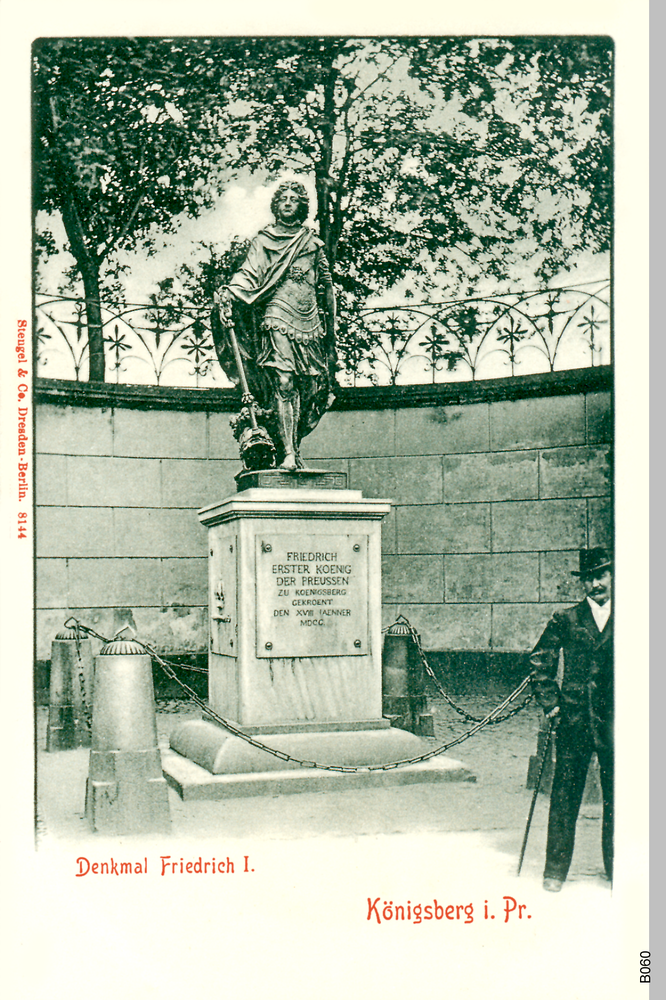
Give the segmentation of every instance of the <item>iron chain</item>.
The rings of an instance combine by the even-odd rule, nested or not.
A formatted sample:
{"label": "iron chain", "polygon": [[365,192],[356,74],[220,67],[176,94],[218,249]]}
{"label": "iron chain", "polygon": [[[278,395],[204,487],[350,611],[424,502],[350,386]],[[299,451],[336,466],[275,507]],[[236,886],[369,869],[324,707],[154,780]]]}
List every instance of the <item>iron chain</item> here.
{"label": "iron chain", "polygon": [[[243,740],[250,745],[268,753],[281,760],[301,766],[342,773],[353,773],[391,770],[400,767],[413,765],[427,761],[462,743],[493,722],[497,715],[516,700],[531,681],[531,675],[527,676],[509,696],[469,730],[448,743],[439,746],[428,752],[413,758],[399,760],[385,764],[351,765],[328,765],[310,761],[305,761],[263,744],[240,730],[213,710],[185,683],[176,675],[172,664],[162,658],[152,646],[135,639],[158,664],[166,675],[178,684],[188,696],[203,712],[233,735]],[[71,617],[66,624],[73,622],[83,631],[105,643],[112,641]]]}
{"label": "iron chain", "polygon": [[75,641],[77,657],[76,668],[79,684],[84,724],[87,730],[91,732],[92,724],[92,710],[90,694],[86,689],[86,683],[82,664],[81,649],[81,627],[78,621],[76,621],[75,630]]}

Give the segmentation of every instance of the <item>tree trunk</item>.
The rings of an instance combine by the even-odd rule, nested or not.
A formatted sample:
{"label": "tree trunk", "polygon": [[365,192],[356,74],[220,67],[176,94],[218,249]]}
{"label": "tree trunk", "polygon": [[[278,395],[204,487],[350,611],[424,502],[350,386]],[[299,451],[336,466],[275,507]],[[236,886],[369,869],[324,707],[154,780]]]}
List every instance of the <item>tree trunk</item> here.
{"label": "tree trunk", "polygon": [[105,381],[105,366],[104,343],[99,284],[99,267],[89,260],[85,262],[78,261],[82,277],[85,293],[85,301],[88,335],[89,367],[89,381],[101,382]]}
{"label": "tree trunk", "polygon": [[334,266],[337,254],[337,241],[333,241],[331,227],[331,192],[336,182],[332,176],[333,152],[333,143],[335,132],[335,92],[337,73],[333,66],[337,48],[333,45],[328,51],[328,70],[325,80],[322,113],[320,122],[321,136],[321,159],[316,168],[316,183],[320,237],[324,243],[331,268]]}
{"label": "tree trunk", "polygon": [[74,198],[65,179],[61,211],[63,221],[72,252],[76,260],[84,285],[89,357],[89,381],[104,382],[105,376],[104,345],[99,284],[99,270],[101,261],[90,253],[87,246],[83,228]]}

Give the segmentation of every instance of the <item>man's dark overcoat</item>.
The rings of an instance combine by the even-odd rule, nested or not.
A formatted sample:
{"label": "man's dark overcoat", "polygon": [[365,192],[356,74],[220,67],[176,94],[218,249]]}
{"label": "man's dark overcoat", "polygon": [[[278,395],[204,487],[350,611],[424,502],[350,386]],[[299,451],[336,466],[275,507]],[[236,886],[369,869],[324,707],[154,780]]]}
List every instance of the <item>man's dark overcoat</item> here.
{"label": "man's dark overcoat", "polygon": [[[561,717],[560,726],[573,729],[590,727],[595,749],[613,749],[614,686],[613,681],[613,620],[611,615],[602,632],[598,628],[587,600],[583,600],[577,606],[554,614],[532,652],[533,684],[536,697],[546,714],[559,704]],[[560,649],[563,653],[564,667],[561,690],[556,682]]]}
{"label": "man's dark overcoat", "polygon": [[[607,875],[612,874],[613,808],[613,727],[614,705],[613,625],[612,614],[601,633],[594,619],[588,601],[584,600],[574,607],[557,613],[552,617],[532,653],[533,685],[536,697],[546,713],[559,706],[559,718],[556,736],[556,762],[550,810],[545,876],[565,880],[573,852],[576,822],[582,798],[587,770],[592,754],[596,752],[599,760],[604,812],[602,827],[602,847]],[[557,682],[560,650],[563,655],[563,674],[560,688]]]}

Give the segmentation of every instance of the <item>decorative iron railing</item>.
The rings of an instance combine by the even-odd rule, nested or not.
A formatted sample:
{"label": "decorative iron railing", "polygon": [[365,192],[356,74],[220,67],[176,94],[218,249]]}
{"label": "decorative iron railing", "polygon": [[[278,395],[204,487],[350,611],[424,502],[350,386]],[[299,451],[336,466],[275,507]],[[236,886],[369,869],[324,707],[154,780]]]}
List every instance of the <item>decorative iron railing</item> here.
{"label": "decorative iron railing", "polygon": [[[339,317],[340,383],[348,385],[412,384],[500,377],[611,364],[610,281],[605,279],[566,287],[471,297],[463,300],[360,308],[359,312]],[[154,295],[150,303],[103,307],[107,381],[201,388],[226,387],[230,385],[216,358],[210,327],[210,306],[199,306],[179,300],[163,303]],[[38,294],[36,304],[38,373],[46,377],[87,380],[88,348],[84,301],[66,296]]]}

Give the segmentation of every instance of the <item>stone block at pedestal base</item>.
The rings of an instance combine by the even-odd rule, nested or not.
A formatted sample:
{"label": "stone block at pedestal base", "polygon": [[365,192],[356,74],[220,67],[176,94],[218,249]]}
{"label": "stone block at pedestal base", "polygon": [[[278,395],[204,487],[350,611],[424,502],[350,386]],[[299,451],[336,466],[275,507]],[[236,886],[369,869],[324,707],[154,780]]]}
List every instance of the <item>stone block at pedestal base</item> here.
{"label": "stone block at pedestal base", "polygon": [[86,786],[86,815],[94,832],[110,834],[165,832],[170,831],[170,818],[167,783],[161,772],[161,761],[159,749],[144,751],[91,751],[89,775]]}
{"label": "stone block at pedestal base", "polygon": [[460,762],[442,755],[420,764],[384,770],[339,773],[310,768],[305,768],[257,773],[214,775],[204,768],[173,751],[165,751],[162,758],[165,777],[168,783],[184,801],[213,801],[229,798],[330,791],[346,791],[369,788],[391,788],[420,783],[474,782],[477,778]]}
{"label": "stone block at pedestal base", "polygon": [[[429,747],[411,733],[395,728],[323,732],[298,732],[271,734],[253,733],[253,738],[259,742],[298,759],[322,764],[344,766],[376,765],[415,758],[428,751]],[[212,722],[193,720],[183,724],[172,735],[170,745],[172,749],[214,774],[252,773],[299,768],[298,764],[287,762],[251,745]]]}
{"label": "stone block at pedestal base", "polygon": [[[183,799],[218,799],[226,797],[285,794],[300,792],[394,786],[422,782],[474,781],[475,777],[463,764],[442,755],[422,763],[384,770],[338,773],[285,761],[257,748],[210,722],[194,720],[181,725],[171,738],[171,750],[162,754],[162,765],[167,781]],[[255,739],[300,760],[338,766],[382,765],[417,758],[431,748],[413,734],[395,728],[366,730],[325,732],[298,732],[274,734],[254,734]]]}

